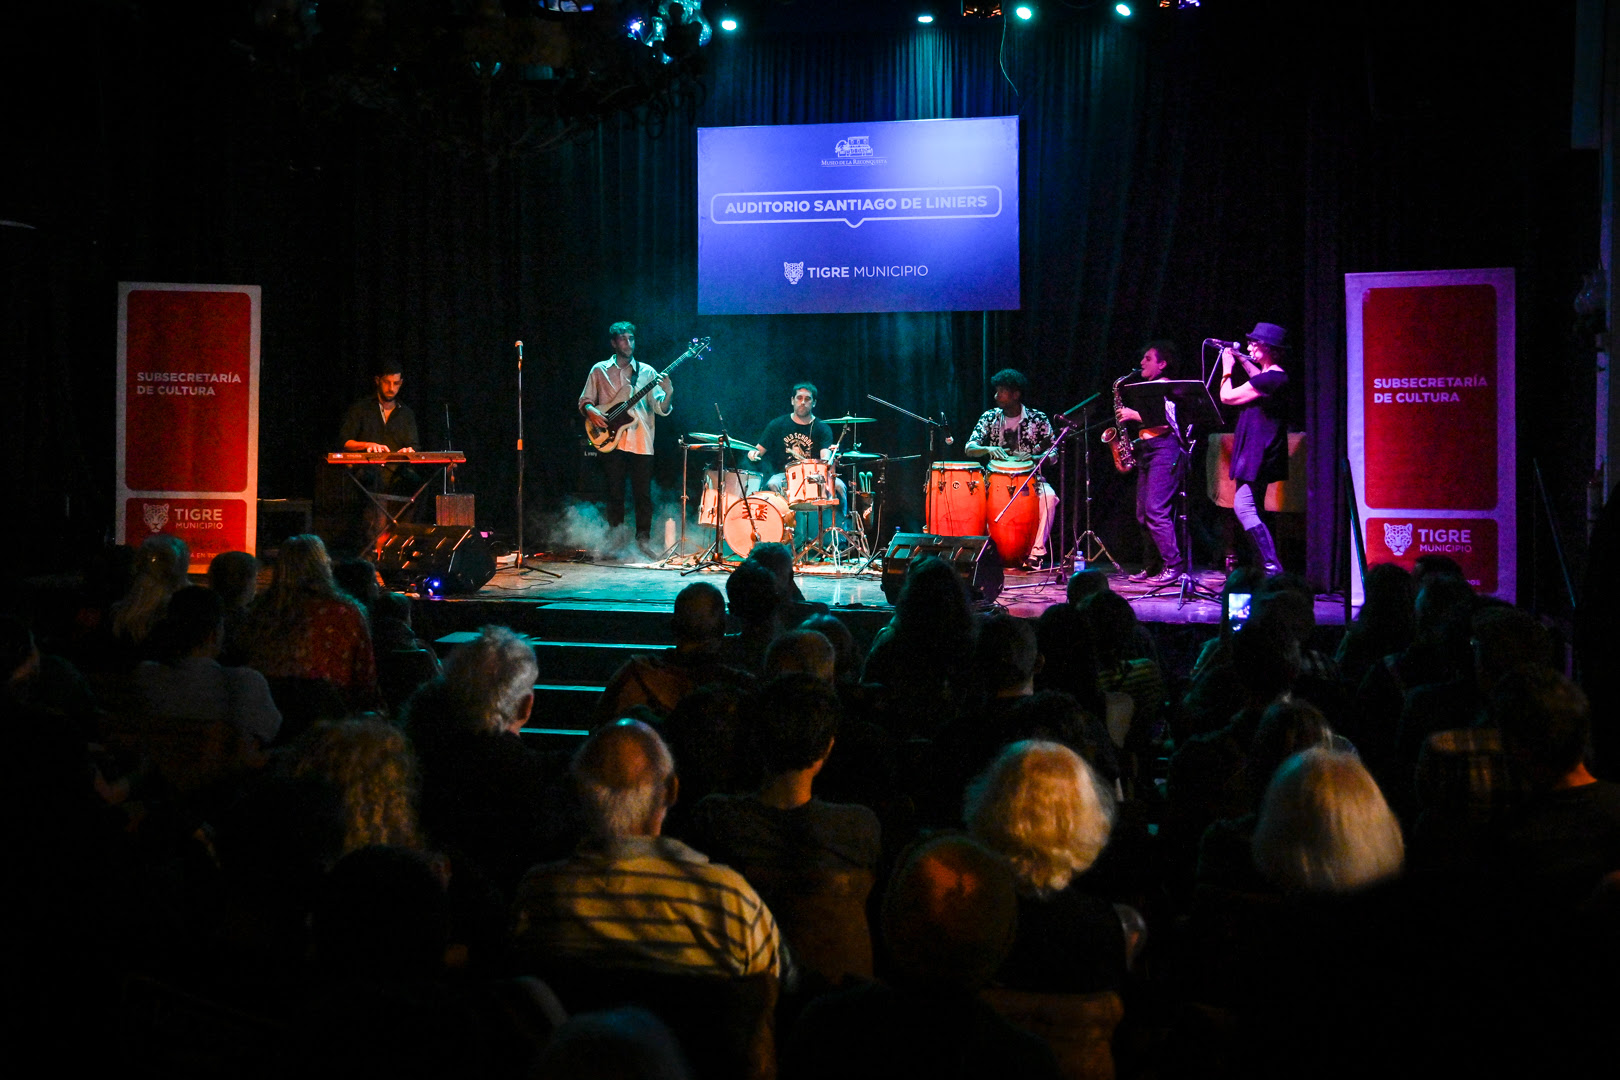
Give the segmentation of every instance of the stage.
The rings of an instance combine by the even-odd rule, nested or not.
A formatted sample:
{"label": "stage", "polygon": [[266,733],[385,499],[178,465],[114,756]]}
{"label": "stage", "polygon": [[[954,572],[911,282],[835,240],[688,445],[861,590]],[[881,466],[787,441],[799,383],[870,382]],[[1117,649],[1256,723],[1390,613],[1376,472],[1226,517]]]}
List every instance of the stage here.
{"label": "stage", "polygon": [[[683,576],[680,564],[530,560],[531,569],[517,569],[508,560],[479,592],[466,596],[414,598],[413,616],[417,633],[444,653],[488,623],[506,625],[527,636],[536,649],[541,668],[536,697],[542,725],[576,729],[604,684],[628,655],[672,646],[670,616],[677,593],[694,581],[706,581],[723,590],[730,567],[706,568]],[[1131,600],[1140,620],[1151,625],[1163,660],[1172,671],[1185,672],[1202,643],[1215,633],[1220,611],[1214,602],[1196,599],[1180,606],[1174,592],[1148,598],[1146,588],[1113,576],[1112,589]],[[882,593],[878,564],[865,574],[835,573],[832,567],[813,564],[800,568],[795,578],[807,601],[824,603],[849,626],[861,649],[892,616],[893,608]],[[1049,573],[1008,573],[994,606],[1030,619],[1066,599],[1066,585]],[[1342,601],[1317,598],[1318,647],[1333,651],[1344,622]],[[1200,584],[1215,593],[1223,583],[1220,572],[1208,571],[1196,575]]]}

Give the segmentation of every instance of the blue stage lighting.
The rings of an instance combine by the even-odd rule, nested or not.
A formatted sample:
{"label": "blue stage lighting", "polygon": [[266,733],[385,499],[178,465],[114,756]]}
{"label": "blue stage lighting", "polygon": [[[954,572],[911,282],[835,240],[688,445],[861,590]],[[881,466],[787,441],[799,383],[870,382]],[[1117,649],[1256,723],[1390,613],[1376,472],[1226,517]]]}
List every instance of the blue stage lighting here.
{"label": "blue stage lighting", "polygon": [[917,21],[922,24],[931,24],[934,20],[934,16],[931,14],[922,14],[917,16]]}
{"label": "blue stage lighting", "polygon": [[720,19],[720,26],[722,30],[729,32],[735,31],[738,27],[737,19],[727,16]]}
{"label": "blue stage lighting", "polygon": [[1132,9],[1127,3],[1117,3],[1114,10],[1121,16],[1129,18],[1132,14]]}
{"label": "blue stage lighting", "polygon": [[1026,5],[1020,5],[1014,9],[1014,14],[1021,20],[1029,21],[1033,16],[1034,12],[1032,8]]}

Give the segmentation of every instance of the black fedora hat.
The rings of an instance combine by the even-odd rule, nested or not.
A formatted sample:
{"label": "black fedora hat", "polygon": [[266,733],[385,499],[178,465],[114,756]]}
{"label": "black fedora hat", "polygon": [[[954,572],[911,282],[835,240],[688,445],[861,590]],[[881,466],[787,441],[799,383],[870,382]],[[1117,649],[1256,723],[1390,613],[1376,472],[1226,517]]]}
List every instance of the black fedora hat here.
{"label": "black fedora hat", "polygon": [[1247,340],[1260,342],[1279,349],[1286,347],[1286,330],[1278,325],[1264,322],[1258,322],[1250,333],[1246,335]]}

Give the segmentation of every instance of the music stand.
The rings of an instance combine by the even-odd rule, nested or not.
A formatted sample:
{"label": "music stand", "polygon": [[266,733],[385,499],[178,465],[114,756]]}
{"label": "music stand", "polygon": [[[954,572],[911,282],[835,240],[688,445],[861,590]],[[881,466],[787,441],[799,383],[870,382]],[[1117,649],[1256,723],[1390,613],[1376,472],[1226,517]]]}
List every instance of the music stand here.
{"label": "music stand", "polygon": [[1171,590],[1178,591],[1178,609],[1194,598],[1219,603],[1221,596],[1198,583],[1191,573],[1191,545],[1188,512],[1187,479],[1197,439],[1192,436],[1195,429],[1207,429],[1222,426],[1222,417],[1204,381],[1195,380],[1158,380],[1124,384],[1119,389],[1121,401],[1144,417],[1166,417],[1165,402],[1173,402],[1175,409],[1178,445],[1181,445],[1180,432],[1188,433],[1183,448],[1188,457],[1187,466],[1182,472],[1177,499],[1179,506],[1176,531],[1178,551],[1182,569],[1177,581],[1153,588],[1136,599],[1156,596]]}

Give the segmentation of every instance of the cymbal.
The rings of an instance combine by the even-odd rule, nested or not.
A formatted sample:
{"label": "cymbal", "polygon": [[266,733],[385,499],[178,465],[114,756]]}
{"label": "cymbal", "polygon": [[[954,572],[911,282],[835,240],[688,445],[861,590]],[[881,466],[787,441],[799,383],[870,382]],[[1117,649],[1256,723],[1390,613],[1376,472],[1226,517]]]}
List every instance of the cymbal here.
{"label": "cymbal", "polygon": [[882,460],[887,455],[858,451],[850,451],[839,454],[839,460],[843,462],[858,462]]}
{"label": "cymbal", "polygon": [[863,417],[847,416],[828,418],[824,421],[829,424],[854,424],[875,422],[875,418]]}
{"label": "cymbal", "polygon": [[[689,432],[686,436],[687,445],[692,449],[711,450],[718,450],[722,442],[721,436],[715,434],[698,432]],[[732,437],[726,445],[726,449],[745,452],[753,450],[755,446]]]}

